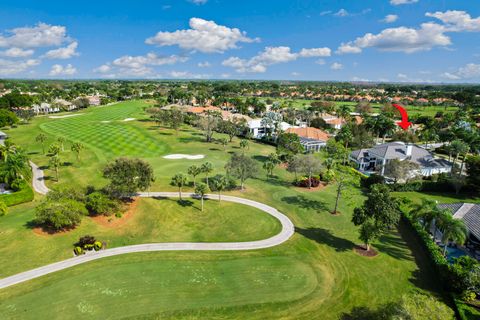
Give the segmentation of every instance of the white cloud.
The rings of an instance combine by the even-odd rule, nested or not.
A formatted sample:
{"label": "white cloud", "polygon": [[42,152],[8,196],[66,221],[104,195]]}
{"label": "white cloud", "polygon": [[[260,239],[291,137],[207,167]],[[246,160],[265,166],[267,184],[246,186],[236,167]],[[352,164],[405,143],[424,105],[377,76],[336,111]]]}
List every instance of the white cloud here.
{"label": "white cloud", "polygon": [[390,15],[386,15],[384,19],[381,20],[381,22],[388,23],[392,23],[397,21],[399,17],[397,16],[399,15],[392,14],[388,14]]}
{"label": "white cloud", "polygon": [[297,72],[292,72],[291,75],[295,77],[301,76],[301,73]]}
{"label": "white cloud", "polygon": [[65,42],[69,41],[66,32],[66,27],[49,25],[44,23],[39,23],[34,27],[25,27],[15,28],[7,32],[7,35],[0,35],[0,47],[34,48],[39,47],[59,46]]}
{"label": "white cloud", "polygon": [[451,44],[451,39],[443,33],[446,31],[444,26],[434,23],[423,23],[419,29],[403,27],[393,28],[388,28],[377,34],[368,33],[348,43],[344,43],[338,48],[337,53],[359,53],[366,48],[374,47],[382,51],[394,51],[410,53],[429,50],[437,46],[447,46]]}
{"label": "white cloud", "polygon": [[321,65],[325,65],[326,63],[327,62],[323,59],[319,59],[315,61],[315,63]]}
{"label": "white cloud", "polygon": [[47,58],[48,59],[68,59],[79,55],[76,51],[76,50],[78,46],[78,42],[75,41],[68,45],[68,46],[48,51],[43,57]]}
{"label": "white cloud", "polygon": [[154,70],[150,67],[154,66],[171,65],[182,62],[186,62],[189,58],[175,55],[165,56],[159,56],[154,53],[149,53],[143,56],[134,56],[126,55],[116,59],[109,63],[104,64],[93,70],[94,72],[104,74],[104,76],[115,77],[145,77],[154,75]]}
{"label": "white cloud", "polygon": [[398,75],[397,73],[397,78],[402,79],[408,79],[408,76],[406,74],[400,73]]}
{"label": "white cloud", "polygon": [[186,79],[207,79],[211,77],[211,75],[207,74],[199,74],[191,73],[187,71],[172,71],[168,73],[169,76],[173,78]]}
{"label": "white cloud", "polygon": [[94,69],[93,71],[96,72],[101,73],[105,73],[110,72],[112,68],[111,65],[108,64],[104,64],[99,67]]}
{"label": "white cloud", "polygon": [[12,60],[0,59],[0,75],[12,75],[20,73],[29,69],[39,64],[41,60],[33,59],[29,59],[24,61]]}
{"label": "white cloud", "polygon": [[343,65],[341,63],[335,62],[331,64],[330,68],[333,70],[339,70],[343,69]]}
{"label": "white cloud", "polygon": [[345,9],[341,8],[343,9],[341,9],[337,12],[332,15],[340,17],[345,17],[349,15],[349,12]]}
{"label": "white cloud", "polygon": [[299,53],[299,56],[302,57],[310,58],[311,57],[329,57],[331,54],[331,49],[326,47],[322,48],[315,48],[307,49],[303,48]]}
{"label": "white cloud", "polygon": [[71,65],[72,64],[67,64],[66,66],[58,65],[60,64],[57,64],[53,65],[49,73],[50,76],[67,76],[75,74],[77,72],[76,68]]}
{"label": "white cloud", "polygon": [[207,68],[211,66],[211,64],[207,61],[203,62],[199,62],[197,65],[198,67],[203,68]]}
{"label": "white cloud", "polygon": [[480,78],[480,64],[478,64],[470,63],[460,68],[456,71],[452,73],[446,72],[442,74],[442,77],[452,80],[460,80],[464,79],[464,80]]}
{"label": "white cloud", "polygon": [[420,0],[390,0],[390,4],[395,5],[397,5],[410,4],[416,3]]}
{"label": "white cloud", "polygon": [[257,55],[249,59],[242,59],[238,57],[231,57],[223,61],[222,65],[234,68],[237,72],[244,73],[248,72],[253,73],[262,73],[266,71],[268,66],[275,64],[288,62],[296,60],[299,58],[304,58],[317,57],[330,56],[331,52],[330,48],[321,48],[301,49],[301,51],[297,53],[292,52],[290,47],[282,46],[277,47],[267,47]]}
{"label": "white cloud", "polygon": [[219,25],[214,22],[198,18],[191,18],[189,22],[190,29],[183,30],[179,30],[172,32],[158,32],[155,36],[145,39],[147,44],[162,46],[169,46],[178,45],[181,49],[198,51],[206,53],[222,53],[230,49],[238,48],[237,44],[241,42],[248,43],[254,42],[259,40],[247,37],[246,32],[240,30],[236,28],[231,28]]}
{"label": "white cloud", "polygon": [[175,55],[165,56],[158,56],[154,53],[149,53],[144,56],[132,56],[126,55],[116,59],[111,63],[117,67],[130,68],[134,69],[136,68],[140,68],[146,65],[158,66],[161,65],[169,65],[174,64],[178,62],[185,62],[189,58]]}
{"label": "white cloud", "polygon": [[462,31],[475,32],[480,32],[480,17],[472,18],[471,15],[464,11],[449,10],[445,12],[425,13],[427,17],[432,17],[438,19],[444,23],[449,31],[456,32]]}
{"label": "white cloud", "polygon": [[23,49],[14,47],[0,52],[1,57],[2,56],[14,58],[23,58],[28,57],[34,54],[34,50],[30,49]]}
{"label": "white cloud", "polygon": [[197,5],[203,5],[207,3],[209,1],[207,0],[188,0],[191,2]]}

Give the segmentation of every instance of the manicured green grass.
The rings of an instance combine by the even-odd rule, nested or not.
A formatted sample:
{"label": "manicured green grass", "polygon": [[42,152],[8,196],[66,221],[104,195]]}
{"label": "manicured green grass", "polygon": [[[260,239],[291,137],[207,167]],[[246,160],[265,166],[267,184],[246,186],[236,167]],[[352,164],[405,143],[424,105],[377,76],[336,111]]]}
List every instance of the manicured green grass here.
{"label": "manicured green grass", "polygon": [[[414,239],[403,230],[381,237],[374,245],[380,254],[372,259],[354,253],[354,245],[359,244],[357,228],[351,223],[352,210],[364,200],[362,192],[354,187],[347,188],[340,202],[340,215],[333,216],[329,213],[334,207],[336,186],[332,185],[318,191],[309,192],[292,186],[293,175],[279,167],[274,170],[275,177],[269,179],[261,168],[255,178],[247,181],[245,191],[233,191],[228,194],[249,198],[271,205],[290,217],[296,227],[296,234],[286,243],[269,249],[244,252],[180,252],[125,255],[94,262],[36,279],[0,292],[0,308],[28,305],[28,314],[49,317],[52,310],[63,310],[58,314],[65,318],[78,316],[78,303],[86,299],[79,309],[98,311],[98,300],[106,311],[116,315],[119,298],[81,285],[88,278],[94,279],[96,288],[120,290],[123,283],[127,289],[136,278],[144,295],[134,291],[139,301],[137,306],[127,298],[121,300],[129,303],[127,315],[155,318],[152,313],[162,314],[156,317],[197,319],[214,318],[243,319],[311,318],[336,319],[356,306],[366,306],[370,308],[399,299],[404,294],[417,290],[439,294],[439,285]],[[214,173],[223,173],[231,152],[240,152],[238,137],[225,149],[218,143],[205,143],[200,131],[185,126],[178,134],[171,130],[157,127],[151,122],[133,121],[120,124],[133,127],[150,136],[160,145],[169,146],[162,155],[152,156],[147,152],[136,155],[152,164],[156,178],[151,190],[176,191],[169,183],[172,176],[179,171],[187,172],[188,166],[208,161],[213,164]],[[32,215],[33,204],[20,206],[8,216],[0,219],[0,227],[7,218],[12,229],[4,234],[15,244],[6,246],[0,254],[13,258],[0,260],[0,269],[7,274],[15,272],[20,264],[24,269],[32,268],[32,251],[46,263],[62,259],[66,253],[56,236],[50,237],[48,242],[39,242],[23,236],[30,231],[25,225],[25,215]],[[102,151],[105,147],[88,145],[79,163],[71,152],[62,153],[63,160],[74,164],[60,168],[60,182],[49,181],[49,185],[103,186],[106,182],[101,176],[103,165],[115,157]],[[57,120],[43,118],[9,131],[12,140],[27,148],[35,162],[45,166],[49,160],[40,153],[42,147],[34,141],[34,136]],[[190,273],[185,273],[176,281],[170,279],[180,266],[204,266],[201,274],[207,278],[213,275],[219,279],[214,291],[209,283],[201,283],[193,290],[191,284],[196,278]],[[100,111],[102,119],[106,119],[103,109],[115,114],[122,108],[132,108],[128,117],[143,119],[141,102],[127,102],[114,106],[84,111],[93,115]],[[260,162],[275,148],[252,141],[246,153]],[[205,154],[204,160],[166,160],[161,156],[170,153]],[[256,265],[265,266],[269,273],[279,275],[274,279],[259,272],[260,278],[252,278],[243,270]],[[140,223],[147,231],[117,237],[116,244],[140,242],[142,235],[150,229]],[[87,219],[79,228],[101,238]],[[26,249],[27,256],[15,248],[25,241],[33,248]],[[171,231],[177,235],[185,233],[178,224],[168,226],[182,232]],[[293,274],[305,274],[304,279],[288,280]],[[45,308],[41,300],[50,296],[50,308]],[[213,227],[215,232],[221,232],[222,222]],[[158,216],[154,221],[161,230],[162,222]],[[143,272],[152,265],[158,272]],[[68,290],[65,300],[60,297],[62,290]],[[131,149],[125,149],[125,156],[133,156]],[[249,219],[254,223],[260,223],[256,216]],[[82,115],[68,120],[81,121]],[[56,138],[50,131],[49,138],[53,142]],[[164,265],[169,267],[168,272],[162,271]],[[167,300],[156,303],[162,296]],[[192,226],[198,229],[205,223]],[[111,274],[117,283],[112,285]],[[227,228],[221,237],[230,232]],[[187,237],[197,236],[186,232]],[[232,285],[222,285],[232,280]],[[141,282],[145,276],[149,282]],[[190,186],[184,191],[193,191]]]}
{"label": "manicured green grass", "polygon": [[[426,106],[404,105],[404,106],[410,115],[417,115],[434,116],[438,112],[451,113],[457,111],[459,107],[449,106],[446,107],[442,106],[434,106],[436,105]],[[277,101],[283,101],[292,102],[292,106],[296,108],[303,109],[310,105],[315,100],[299,99],[289,99],[275,98],[271,98],[272,100]],[[337,107],[344,105],[349,106],[352,112],[355,111],[355,106],[359,103],[355,102],[348,102],[336,101],[334,102]],[[381,111],[382,104],[376,103],[371,103],[372,112],[377,113]],[[268,98],[262,98],[262,100],[266,100]]]}
{"label": "manicured green grass", "polygon": [[457,195],[450,193],[446,193],[442,194],[434,192],[395,192],[394,194],[399,197],[404,197],[410,200],[415,203],[420,203],[422,198],[427,198],[438,202],[439,203],[454,203],[463,202],[476,203],[480,203],[480,197],[471,196]]}
{"label": "manicured green grass", "polygon": [[0,277],[6,276],[58,260],[72,257],[73,244],[82,236],[87,234],[94,235],[98,240],[106,242],[108,248],[142,243],[161,242],[224,242],[261,240],[272,236],[280,232],[281,226],[278,220],[259,210],[248,206],[221,201],[209,200],[205,201],[204,212],[200,211],[200,201],[191,199],[181,202],[171,199],[140,199],[137,207],[124,218],[124,222],[120,219],[121,225],[116,223],[117,218],[113,216],[109,226],[107,220],[102,224],[88,217],[83,219],[82,223],[75,229],[68,232],[51,235],[35,233],[30,227],[34,219],[34,204],[16,207],[6,216],[2,218],[0,226],[0,243],[5,244],[0,247],[0,255],[4,261],[0,270]]}

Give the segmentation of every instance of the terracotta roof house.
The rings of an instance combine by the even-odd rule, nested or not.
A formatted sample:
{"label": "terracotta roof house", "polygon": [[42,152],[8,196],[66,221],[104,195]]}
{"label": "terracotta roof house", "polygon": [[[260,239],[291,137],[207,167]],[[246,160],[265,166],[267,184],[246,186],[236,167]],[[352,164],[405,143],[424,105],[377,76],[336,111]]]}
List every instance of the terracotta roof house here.
{"label": "terracotta roof house", "polygon": [[294,133],[298,135],[300,139],[300,143],[304,146],[306,152],[318,152],[322,148],[326,146],[326,144],[330,137],[327,133],[319,129],[311,127],[307,127],[295,128],[293,127],[286,130],[287,133]]}
{"label": "terracotta roof house", "polygon": [[200,114],[204,113],[208,111],[219,111],[220,113],[221,109],[220,108],[211,106],[206,106],[208,107],[191,107],[187,109],[187,112],[196,114]]}
{"label": "terracotta roof house", "polygon": [[434,174],[447,173],[451,171],[452,167],[452,163],[444,159],[436,158],[428,151],[414,144],[406,144],[402,142],[392,142],[388,143],[377,145],[369,149],[360,149],[351,152],[349,159],[357,164],[357,169],[362,172],[377,172],[383,176],[385,166],[390,160],[397,159],[401,161],[407,160],[417,164],[418,168],[412,175],[430,176]]}

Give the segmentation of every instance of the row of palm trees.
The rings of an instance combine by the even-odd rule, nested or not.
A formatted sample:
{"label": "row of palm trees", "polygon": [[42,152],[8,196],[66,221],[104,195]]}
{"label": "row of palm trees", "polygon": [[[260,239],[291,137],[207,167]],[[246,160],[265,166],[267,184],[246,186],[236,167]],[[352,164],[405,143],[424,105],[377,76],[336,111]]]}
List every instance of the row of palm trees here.
{"label": "row of palm trees", "polygon": [[442,243],[444,243],[444,254],[446,256],[447,244],[451,241],[461,245],[464,244],[467,239],[468,234],[466,226],[463,220],[454,218],[451,212],[447,209],[439,208],[436,202],[432,200],[423,198],[421,203],[413,207],[412,212],[415,219],[421,223],[424,229],[428,232],[434,224],[442,233]]}

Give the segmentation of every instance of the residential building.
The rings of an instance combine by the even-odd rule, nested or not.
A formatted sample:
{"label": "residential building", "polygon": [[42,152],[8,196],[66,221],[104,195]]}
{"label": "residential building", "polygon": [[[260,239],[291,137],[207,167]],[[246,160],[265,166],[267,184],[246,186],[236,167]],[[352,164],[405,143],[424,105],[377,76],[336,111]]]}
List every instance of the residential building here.
{"label": "residential building", "polygon": [[300,139],[300,143],[304,146],[306,152],[318,152],[322,148],[326,146],[326,144],[330,137],[327,133],[319,129],[311,127],[301,127],[297,128],[295,127],[291,127],[286,130],[287,133],[294,133],[298,135]]}
{"label": "residential building", "polygon": [[[262,119],[258,118],[259,119],[253,119],[247,122],[248,127],[251,134],[253,138],[258,139],[260,139],[269,134],[273,134],[273,130],[275,129],[270,127],[262,125]],[[293,127],[291,125],[285,122],[280,122],[279,124],[279,128],[281,131],[285,131],[291,127]]]}
{"label": "residential building", "polygon": [[418,165],[418,169],[412,172],[412,176],[418,175],[425,176],[430,176],[434,174],[445,173],[450,172],[452,168],[452,163],[444,159],[436,158],[435,159],[431,152],[413,144],[406,144],[402,142],[389,142],[391,143],[380,144],[368,149],[361,149],[351,152],[349,159],[357,164],[357,169],[362,172],[376,172],[383,176],[385,172],[385,167],[388,162],[394,159],[397,159],[401,161],[408,160]]}
{"label": "residential building", "polygon": [[33,103],[32,108],[36,115],[38,115],[41,113],[46,113],[44,114],[59,112],[60,110],[60,108],[55,106],[53,106],[49,103],[41,102],[43,103],[38,104],[34,104]]}

